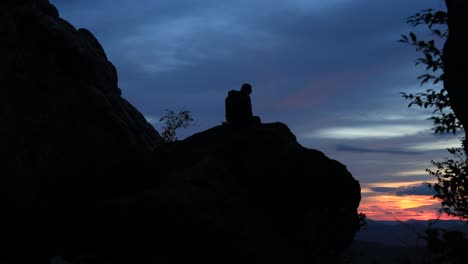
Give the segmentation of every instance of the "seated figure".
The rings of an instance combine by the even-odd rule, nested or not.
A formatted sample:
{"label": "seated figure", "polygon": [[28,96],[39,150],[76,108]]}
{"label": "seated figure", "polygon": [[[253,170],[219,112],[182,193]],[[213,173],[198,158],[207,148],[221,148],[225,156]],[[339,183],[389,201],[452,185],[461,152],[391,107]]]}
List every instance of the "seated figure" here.
{"label": "seated figure", "polygon": [[226,121],[228,125],[238,127],[245,127],[256,123],[260,124],[260,120],[259,117],[254,117],[252,112],[252,108],[250,96],[252,89],[251,85],[247,83],[244,83],[239,91],[233,90],[229,91],[228,95],[225,100]]}

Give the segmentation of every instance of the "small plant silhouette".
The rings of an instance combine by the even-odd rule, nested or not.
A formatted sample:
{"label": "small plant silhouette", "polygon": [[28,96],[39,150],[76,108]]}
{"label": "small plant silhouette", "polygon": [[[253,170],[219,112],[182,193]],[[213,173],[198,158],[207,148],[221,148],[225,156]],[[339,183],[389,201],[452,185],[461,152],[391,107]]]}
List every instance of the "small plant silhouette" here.
{"label": "small plant silhouette", "polygon": [[183,106],[177,114],[172,110],[166,110],[166,115],[160,118],[160,122],[164,122],[165,126],[162,126],[162,133],[161,135],[165,143],[166,142],[173,142],[178,139],[176,135],[176,130],[180,128],[186,128],[192,124],[193,120],[189,110],[187,110]]}
{"label": "small plant silhouette", "polygon": [[368,225],[367,221],[367,217],[366,214],[362,213],[358,213],[358,217],[357,230],[358,231],[367,229]]}

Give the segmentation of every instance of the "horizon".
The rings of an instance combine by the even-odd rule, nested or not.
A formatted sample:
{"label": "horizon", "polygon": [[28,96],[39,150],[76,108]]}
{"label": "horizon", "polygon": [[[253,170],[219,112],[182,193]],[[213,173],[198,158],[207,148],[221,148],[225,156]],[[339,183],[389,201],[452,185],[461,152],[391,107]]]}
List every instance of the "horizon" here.
{"label": "horizon", "polygon": [[401,220],[397,219],[389,220],[377,220],[369,218],[366,218],[367,221],[380,222],[404,222],[402,223],[415,221],[422,222],[435,222],[439,221],[444,222],[456,222],[465,223],[466,225],[466,220],[462,220],[458,218],[456,219],[451,218],[447,219],[424,219],[418,220],[420,219],[413,219]]}
{"label": "horizon", "polygon": [[[336,0],[325,3],[296,0],[286,3],[260,0],[254,1],[203,3],[159,1],[142,1],[137,4],[122,0],[110,1],[78,1],[52,0],[62,17],[78,28],[89,28],[101,43],[110,60],[117,68],[122,96],[139,109],[157,130],[161,131],[159,120],[166,108],[176,110],[186,105],[198,125],[179,132],[181,138],[220,124],[224,119],[224,99],[230,89],[238,89],[245,81],[253,85],[252,99],[254,115],[260,116],[263,122],[283,122],[292,130],[301,145],[318,150],[346,165],[354,178],[360,182],[362,199],[358,211],[377,221],[400,221],[437,219],[440,201],[432,199],[433,192],[425,185],[436,180],[424,170],[431,167],[430,160],[441,160],[448,155],[446,148],[460,146],[459,135],[433,135],[431,122],[427,120],[432,111],[408,107],[400,92],[417,92],[431,86],[420,86],[417,77],[424,70],[413,65],[418,56],[414,48],[397,42],[401,34],[406,34],[413,28],[406,24],[407,17],[423,9],[442,8],[441,1],[406,1]],[[446,220],[458,220],[443,213],[440,218]]]}

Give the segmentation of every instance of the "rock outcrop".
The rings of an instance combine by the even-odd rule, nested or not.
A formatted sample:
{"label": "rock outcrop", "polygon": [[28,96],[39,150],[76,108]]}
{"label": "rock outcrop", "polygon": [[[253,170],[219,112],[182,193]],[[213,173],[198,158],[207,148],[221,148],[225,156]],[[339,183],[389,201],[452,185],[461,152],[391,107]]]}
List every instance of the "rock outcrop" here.
{"label": "rock outcrop", "polygon": [[[50,236],[46,228],[39,232],[24,229],[40,222],[58,225],[54,219],[62,219],[55,214],[64,207],[71,208],[76,204],[102,197],[108,197],[136,187],[128,182],[127,177],[137,177],[139,171],[143,170],[151,153],[161,142],[159,134],[131,104],[121,97],[121,91],[118,87],[116,69],[108,60],[102,47],[93,35],[86,29],[76,30],[71,24],[59,17],[57,9],[46,0],[12,1],[0,1],[0,58],[0,164],[1,172],[0,187],[3,221],[8,221],[8,225],[0,225],[0,240],[9,237],[2,232],[23,233],[42,253],[41,236]],[[26,245],[28,241],[18,241],[18,246]],[[7,241],[5,248],[12,246],[13,241]],[[5,215],[13,216],[6,220]],[[28,237],[34,233],[35,238]]]}
{"label": "rock outcrop", "polygon": [[[348,246],[354,237],[358,225],[357,210],[360,200],[360,186],[343,164],[327,157],[319,151],[302,147],[285,124],[271,123],[252,127],[235,129],[224,126],[215,127],[177,142],[161,146],[154,152],[154,160],[161,166],[154,171],[159,173],[160,187],[129,195],[122,199],[103,202],[97,205],[87,219],[78,217],[82,212],[77,213],[76,222],[69,234],[71,249],[79,248],[88,255],[102,254],[100,258],[115,261],[126,259],[129,263],[150,259],[156,263],[186,263],[190,261],[214,263],[326,263]],[[68,255],[78,255],[72,251]],[[96,263],[103,261],[96,258]],[[80,246],[74,245],[78,240]]]}
{"label": "rock outcrop", "polygon": [[157,263],[183,263],[196,261],[225,263],[258,262],[305,263],[335,254],[348,245],[353,238],[357,227],[357,210],[360,200],[360,187],[345,166],[318,151],[302,147],[286,125],[280,123],[264,124],[247,128],[216,127],[174,143],[163,144],[160,136],[136,109],[121,96],[115,67],[109,62],[101,45],[88,30],[75,28],[60,17],[55,7],[46,0],[8,0],[0,2],[0,33],[4,36],[0,44],[0,90],[0,166],[2,170],[0,185],[2,216],[0,222],[0,263],[4,257],[10,263],[46,263],[51,256],[60,255],[75,263],[147,263],[153,259]]}

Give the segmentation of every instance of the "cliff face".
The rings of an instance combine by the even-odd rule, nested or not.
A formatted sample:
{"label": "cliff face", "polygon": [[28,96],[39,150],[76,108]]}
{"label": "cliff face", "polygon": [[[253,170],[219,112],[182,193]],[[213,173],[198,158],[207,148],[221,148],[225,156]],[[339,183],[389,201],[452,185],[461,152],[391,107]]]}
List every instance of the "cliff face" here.
{"label": "cliff face", "polygon": [[237,263],[250,260],[284,260],[284,264],[305,262],[327,252],[338,252],[353,239],[357,223],[357,209],[360,199],[360,185],[341,163],[328,158],[320,152],[302,147],[288,128],[281,123],[265,124],[243,129],[232,129],[221,125],[171,144],[163,144],[159,135],[137,110],[121,96],[115,67],[108,60],[100,44],[88,30],[75,28],[60,17],[56,9],[46,0],[9,1],[0,2],[0,32],[4,37],[0,44],[0,90],[0,163],[2,170],[0,185],[2,216],[0,223],[0,247],[6,251],[1,257],[37,263],[54,255],[64,255],[78,264],[84,256],[90,262],[134,263],[139,259],[171,263],[199,260]]}
{"label": "cliff face", "polygon": [[[33,168],[37,173],[38,162],[31,159],[28,153],[32,149],[40,149],[46,160],[61,160],[66,149],[58,149],[58,144],[77,152],[88,153],[84,158],[101,162],[105,159],[117,164],[116,159],[129,151],[150,152],[161,142],[160,136],[136,109],[123,98],[117,84],[117,74],[114,66],[107,58],[103,49],[92,33],[85,29],[76,30],[71,24],[60,18],[54,6],[45,1],[20,1],[16,4],[9,5],[7,0],[0,12],[3,39],[0,45],[0,54],[2,58],[0,63],[2,90],[2,104],[1,113],[3,133],[13,131],[7,141],[16,146],[21,143],[22,148],[20,157],[14,157],[30,164],[22,164],[25,171]],[[54,164],[46,164],[40,162],[42,167],[54,168]],[[104,152],[94,153],[101,148]]]}
{"label": "cliff face", "polygon": [[116,69],[108,60],[102,47],[92,34],[86,29],[77,30],[66,21],[60,18],[55,7],[47,1],[26,1],[0,1],[0,33],[2,37],[0,44],[0,137],[0,166],[3,174],[0,180],[1,206],[6,209],[6,215],[16,216],[9,222],[17,228],[7,228],[6,232],[25,232],[23,226],[31,226],[39,221],[50,223],[59,208],[68,207],[77,200],[95,199],[96,197],[112,195],[131,188],[126,178],[144,167],[142,163],[161,141],[159,134],[130,103],[121,97],[121,91],[118,87]]}

